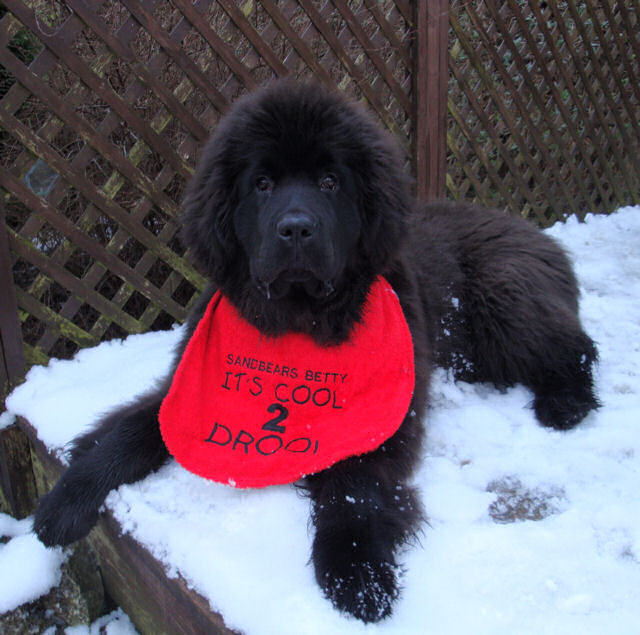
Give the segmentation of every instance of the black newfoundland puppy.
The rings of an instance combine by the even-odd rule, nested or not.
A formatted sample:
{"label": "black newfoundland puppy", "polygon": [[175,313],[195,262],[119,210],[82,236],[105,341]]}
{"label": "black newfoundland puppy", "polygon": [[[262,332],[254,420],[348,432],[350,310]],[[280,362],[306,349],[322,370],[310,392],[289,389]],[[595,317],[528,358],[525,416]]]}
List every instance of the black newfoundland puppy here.
{"label": "black newfoundland puppy", "polygon": [[[554,241],[523,220],[464,204],[433,203],[415,208],[397,147],[360,107],[316,86],[280,81],[241,99],[219,125],[202,156],[185,200],[184,239],[212,282],[189,319],[186,334],[176,356],[176,367],[216,291],[248,324],[273,341],[289,334],[301,334],[324,350],[344,344],[364,319],[363,308],[373,284],[382,275],[396,293],[412,337],[415,373],[411,402],[402,415],[395,432],[374,450],[346,458],[299,481],[312,501],[311,517],[315,530],[312,558],[317,582],[335,607],[369,623],[389,615],[399,591],[396,551],[416,534],[424,517],[416,492],[407,483],[420,456],[430,374],[433,363],[450,367],[457,378],[505,387],[521,383],[533,391],[533,410],[542,425],[564,430],[576,425],[598,404],[591,379],[597,351],[578,320],[578,287],[567,256]],[[169,377],[157,389],[107,415],[94,430],[75,440],[70,466],[38,507],[33,527],[45,545],[65,545],[86,535],[98,519],[100,507],[111,488],[141,479],[164,463],[169,455],[159,428],[158,412],[173,379]],[[387,401],[367,411],[365,426],[385,426]],[[289,393],[274,412],[282,419]],[[275,423],[271,437],[276,439],[286,426]],[[247,454],[248,436],[236,448]],[[377,345],[380,351],[391,345],[383,338]],[[297,401],[310,398],[301,391]]]}

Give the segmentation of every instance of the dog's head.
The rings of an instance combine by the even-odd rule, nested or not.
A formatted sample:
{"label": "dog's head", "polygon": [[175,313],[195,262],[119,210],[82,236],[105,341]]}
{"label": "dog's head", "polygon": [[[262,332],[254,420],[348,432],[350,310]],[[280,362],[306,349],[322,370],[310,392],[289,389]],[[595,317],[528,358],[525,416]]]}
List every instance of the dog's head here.
{"label": "dog's head", "polygon": [[215,283],[246,313],[254,308],[259,293],[262,309],[281,305],[301,311],[329,306],[345,293],[352,294],[355,281],[366,289],[376,275],[382,273],[397,253],[405,232],[405,223],[409,208],[408,184],[397,148],[388,135],[379,128],[359,106],[316,85],[279,81],[240,100],[221,122],[204,151],[185,198],[184,238]]}

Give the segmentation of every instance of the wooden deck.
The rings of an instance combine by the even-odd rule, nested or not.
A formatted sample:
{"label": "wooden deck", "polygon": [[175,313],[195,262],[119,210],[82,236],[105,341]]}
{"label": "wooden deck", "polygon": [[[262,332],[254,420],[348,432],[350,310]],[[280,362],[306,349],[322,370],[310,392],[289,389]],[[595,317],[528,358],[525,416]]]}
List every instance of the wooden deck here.
{"label": "wooden deck", "polygon": [[[140,544],[130,536],[122,533],[119,525],[108,509],[85,541],[96,554],[105,590],[111,597],[129,616],[141,634],[230,635],[236,632],[226,628],[222,616],[212,611],[207,600],[187,586],[184,579],[167,577],[163,564],[158,561]],[[19,418],[16,425],[0,433],[0,458],[4,467],[2,480],[3,500],[12,502],[23,510],[34,504],[36,498],[50,489],[65,468],[60,461],[49,453],[28,421]],[[32,480],[25,476],[25,446],[30,454]]]}

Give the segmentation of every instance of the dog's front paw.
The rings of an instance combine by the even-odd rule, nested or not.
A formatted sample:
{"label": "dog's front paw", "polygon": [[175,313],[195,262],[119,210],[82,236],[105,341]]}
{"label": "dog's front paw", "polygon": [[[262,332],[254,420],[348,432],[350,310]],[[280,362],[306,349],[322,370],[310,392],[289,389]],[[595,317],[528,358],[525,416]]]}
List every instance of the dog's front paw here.
{"label": "dog's front paw", "polygon": [[47,546],[65,546],[86,536],[98,520],[99,508],[94,502],[88,501],[84,495],[73,495],[71,491],[66,491],[64,477],[53,490],[41,499],[34,515],[33,528],[41,542]]}
{"label": "dog's front paw", "polygon": [[339,563],[334,563],[334,567],[321,571],[316,568],[316,577],[325,595],[338,610],[348,613],[365,622],[378,622],[391,614],[393,605],[399,594],[399,567],[393,563],[384,561],[376,562],[367,561],[363,562],[344,561]]}

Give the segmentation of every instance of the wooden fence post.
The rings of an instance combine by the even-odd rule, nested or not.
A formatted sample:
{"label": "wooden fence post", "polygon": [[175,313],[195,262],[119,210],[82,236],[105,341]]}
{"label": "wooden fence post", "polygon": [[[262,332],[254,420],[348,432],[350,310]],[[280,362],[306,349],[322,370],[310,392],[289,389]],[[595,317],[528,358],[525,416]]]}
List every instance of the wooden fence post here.
{"label": "wooden fence post", "polygon": [[22,348],[21,330],[18,315],[17,303],[11,270],[11,262],[6,225],[4,208],[0,202],[0,341],[0,394],[3,398],[10,384],[20,378],[24,370],[24,358]]}
{"label": "wooden fence post", "polygon": [[[11,264],[4,209],[0,202],[0,412],[4,407],[4,398],[12,386],[22,377],[25,367],[16,297],[11,270]],[[0,508],[19,518],[24,517],[31,513],[36,498],[35,483],[31,469],[31,459],[29,441],[22,431],[13,426],[0,432]]]}
{"label": "wooden fence post", "polygon": [[446,183],[446,150],[448,61],[449,0],[418,0],[416,4],[417,56],[414,69],[415,113],[415,121],[416,193],[419,199],[433,199],[444,198]]}

